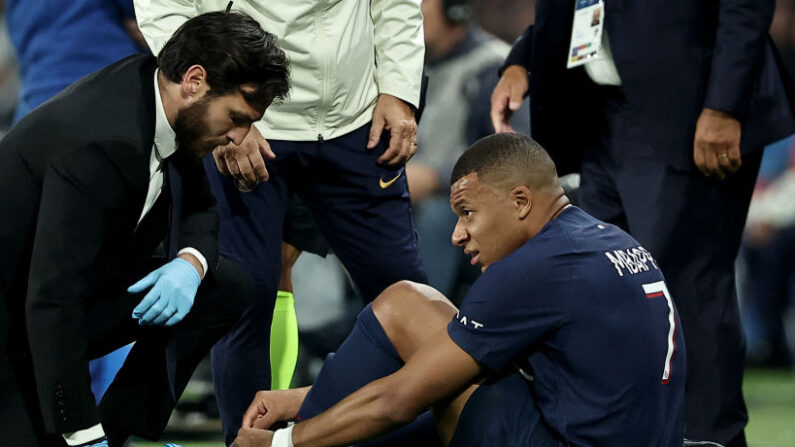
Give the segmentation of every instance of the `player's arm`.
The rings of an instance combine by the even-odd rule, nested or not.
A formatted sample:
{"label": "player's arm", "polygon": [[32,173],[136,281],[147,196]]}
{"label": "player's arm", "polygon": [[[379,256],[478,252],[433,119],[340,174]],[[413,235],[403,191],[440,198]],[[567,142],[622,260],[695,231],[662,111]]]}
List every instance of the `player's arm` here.
{"label": "player's arm", "polygon": [[477,362],[458,346],[449,336],[445,327],[430,340],[397,372],[367,385],[316,417],[295,425],[292,436],[294,445],[298,447],[312,447],[348,445],[366,440],[382,434],[411,421],[433,404],[449,396],[457,394],[473,383],[482,370]]}
{"label": "player's arm", "polygon": [[373,23],[376,64],[376,74],[379,96],[374,113],[367,147],[371,149],[375,147],[380,139],[383,130],[388,130],[391,135],[388,150],[379,158],[378,163],[394,166],[405,164],[417,150],[416,141],[417,126],[412,108],[419,108],[424,54],[423,20],[420,0],[371,0],[371,15]]}
{"label": "player's arm", "polygon": [[174,32],[185,22],[196,14],[196,8],[192,0],[134,0],[135,13],[139,28],[153,54],[157,55]]}

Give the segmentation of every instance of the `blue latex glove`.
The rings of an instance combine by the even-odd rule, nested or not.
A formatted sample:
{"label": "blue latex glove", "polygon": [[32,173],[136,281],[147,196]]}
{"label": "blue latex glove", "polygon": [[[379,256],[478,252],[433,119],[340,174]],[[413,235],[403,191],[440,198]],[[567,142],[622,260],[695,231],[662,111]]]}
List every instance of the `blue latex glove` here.
{"label": "blue latex glove", "polygon": [[168,443],[163,446],[165,447],[182,447],[181,445],[174,443]]}
{"label": "blue latex glove", "polygon": [[189,312],[193,304],[196,292],[199,286],[201,279],[196,269],[186,260],[179,258],[175,259],[155,270],[128,288],[128,292],[133,293],[141,292],[147,288],[153,286],[133,311],[132,317],[139,319],[139,324],[172,326],[180,322]]}
{"label": "blue latex glove", "polygon": [[92,444],[90,444],[86,447],[109,447],[108,444],[107,440],[103,440],[103,441]]}

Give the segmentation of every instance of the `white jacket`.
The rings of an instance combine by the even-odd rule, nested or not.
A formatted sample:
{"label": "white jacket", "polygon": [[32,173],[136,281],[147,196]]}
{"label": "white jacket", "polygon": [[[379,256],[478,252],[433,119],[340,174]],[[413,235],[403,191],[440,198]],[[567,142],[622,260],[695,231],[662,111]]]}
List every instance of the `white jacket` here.
{"label": "white jacket", "polygon": [[[247,13],[260,23],[264,29],[277,37],[291,64],[291,89],[289,99],[281,104],[272,104],[257,127],[266,139],[306,141],[339,137],[370,122],[378,93],[391,94],[415,106],[419,103],[420,86],[424,55],[424,41],[420,0],[236,0],[231,9]],[[157,54],[174,31],[189,18],[205,12],[224,10],[229,0],[134,0],[135,10],[139,26],[153,53]]]}

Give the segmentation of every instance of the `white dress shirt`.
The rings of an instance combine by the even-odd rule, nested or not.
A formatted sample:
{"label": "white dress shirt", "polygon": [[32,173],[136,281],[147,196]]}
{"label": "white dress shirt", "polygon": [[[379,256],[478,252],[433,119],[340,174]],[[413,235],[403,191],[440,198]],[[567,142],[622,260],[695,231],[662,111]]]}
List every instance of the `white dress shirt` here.
{"label": "white dress shirt", "polygon": [[607,34],[607,30],[603,29],[601,40],[601,44],[595,58],[591,61],[585,64],[585,69],[590,78],[596,83],[600,85],[613,86],[622,86],[621,80],[610,49],[609,39]]}
{"label": "white dress shirt", "polygon": [[[163,105],[158,85],[157,75],[160,70],[156,70],[154,76],[155,103],[155,132],[149,166],[150,174],[150,181],[144,206],[138,224],[152,208],[162,191],[164,182],[163,161],[176,152],[176,134],[168,122]],[[187,247],[180,250],[177,254],[189,253],[196,257],[202,266],[205,275],[208,267],[206,259],[197,249]]]}

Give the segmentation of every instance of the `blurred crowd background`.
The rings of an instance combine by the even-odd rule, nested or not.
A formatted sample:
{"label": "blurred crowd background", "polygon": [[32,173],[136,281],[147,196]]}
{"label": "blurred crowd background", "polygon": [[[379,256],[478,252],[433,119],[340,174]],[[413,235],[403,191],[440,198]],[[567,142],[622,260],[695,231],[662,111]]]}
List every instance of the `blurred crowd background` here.
{"label": "blurred crowd background", "polygon": [[[427,108],[419,127],[419,153],[409,164],[407,172],[425,264],[432,284],[454,299],[460,299],[477,275],[457,250],[448,243],[454,219],[448,207],[445,172],[469,143],[493,131],[488,117],[490,93],[498,79],[497,70],[511,43],[533,19],[534,2],[526,0],[424,0],[427,71],[430,77]],[[739,298],[747,341],[747,365],[791,372],[795,355],[795,176],[795,140],[791,137],[767,148],[749,213],[743,245],[737,262]],[[292,273],[302,346],[293,386],[310,384],[327,353],[334,350],[348,332],[362,303],[333,254],[325,258],[307,254],[300,258]],[[7,33],[8,25],[4,1],[0,0],[0,138],[11,125],[20,93],[20,76],[16,56]],[[219,430],[212,422],[216,416],[208,367],[198,370],[181,407],[182,419],[173,422]],[[777,0],[776,11],[770,31],[790,74],[795,74],[795,0]],[[441,151],[439,126],[457,126],[458,149]],[[466,98],[465,113],[450,116],[450,95],[444,90],[455,89],[455,97]],[[515,115],[515,129],[527,131],[529,124],[526,111]],[[566,178],[566,186],[576,198],[577,177]],[[84,62],[67,58],[60,61],[65,71],[69,62],[78,65]],[[451,78],[452,74],[467,70],[470,75]],[[132,37],[135,33],[127,21],[125,29]],[[100,44],[96,42],[75,42],[76,46]],[[104,0],[109,4],[118,5],[126,1]],[[75,58],[80,57],[81,51],[74,51]]]}

